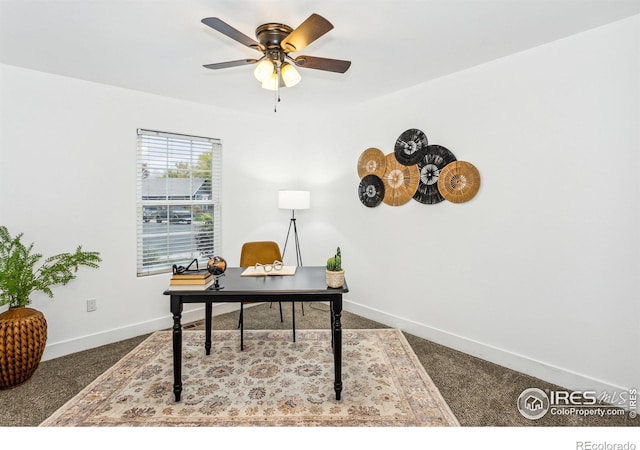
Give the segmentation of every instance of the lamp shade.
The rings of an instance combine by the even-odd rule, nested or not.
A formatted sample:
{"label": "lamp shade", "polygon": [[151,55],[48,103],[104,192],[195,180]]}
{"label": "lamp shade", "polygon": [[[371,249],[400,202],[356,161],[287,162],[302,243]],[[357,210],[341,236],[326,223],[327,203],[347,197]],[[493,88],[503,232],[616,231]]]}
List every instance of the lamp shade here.
{"label": "lamp shade", "polygon": [[274,71],[274,66],[273,62],[267,59],[264,59],[258,63],[254,71],[254,76],[258,81],[263,82],[270,77],[271,77]]}
{"label": "lamp shade", "polygon": [[278,193],[278,205],[279,209],[288,209],[295,210],[310,209],[310,191],[298,190],[279,190]]}
{"label": "lamp shade", "polygon": [[281,75],[284,83],[286,87],[290,87],[294,86],[300,82],[301,78],[300,74],[298,72],[295,67],[288,63],[283,63],[281,67]]}
{"label": "lamp shade", "polygon": [[277,72],[273,72],[270,76],[266,77],[262,82],[261,87],[264,89],[270,90],[274,91],[278,89],[279,85],[279,78]]}

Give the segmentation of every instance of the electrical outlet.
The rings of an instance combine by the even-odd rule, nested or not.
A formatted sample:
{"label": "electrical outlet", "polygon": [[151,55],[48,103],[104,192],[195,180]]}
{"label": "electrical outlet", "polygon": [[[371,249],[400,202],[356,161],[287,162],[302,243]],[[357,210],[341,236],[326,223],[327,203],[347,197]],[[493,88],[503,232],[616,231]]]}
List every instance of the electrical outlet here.
{"label": "electrical outlet", "polygon": [[95,299],[88,299],[87,302],[87,312],[92,312],[97,310],[97,300]]}

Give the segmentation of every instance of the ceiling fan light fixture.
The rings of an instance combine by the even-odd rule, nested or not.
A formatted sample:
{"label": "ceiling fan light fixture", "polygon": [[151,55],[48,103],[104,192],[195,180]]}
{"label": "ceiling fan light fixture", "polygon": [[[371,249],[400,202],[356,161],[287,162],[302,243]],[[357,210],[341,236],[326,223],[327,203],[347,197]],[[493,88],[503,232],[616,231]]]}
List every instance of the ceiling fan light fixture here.
{"label": "ceiling fan light fixture", "polygon": [[274,65],[272,61],[268,59],[264,59],[258,63],[254,71],[254,76],[258,81],[263,82],[266,80],[275,73],[275,69]]}
{"label": "ceiling fan light fixture", "polygon": [[281,67],[281,75],[284,83],[286,87],[291,87],[296,85],[301,81],[301,77],[299,73],[296,68],[292,65],[288,63],[283,63]]}

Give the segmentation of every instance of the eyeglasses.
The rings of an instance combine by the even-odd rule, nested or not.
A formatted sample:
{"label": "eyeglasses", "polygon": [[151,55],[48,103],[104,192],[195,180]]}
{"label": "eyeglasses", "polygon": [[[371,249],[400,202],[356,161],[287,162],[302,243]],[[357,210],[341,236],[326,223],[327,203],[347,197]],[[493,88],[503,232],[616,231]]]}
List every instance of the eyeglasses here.
{"label": "eyeglasses", "polygon": [[266,272],[270,272],[274,270],[281,270],[283,266],[283,262],[276,260],[271,264],[265,264],[257,263],[255,266],[256,269],[261,268]]}
{"label": "eyeglasses", "polygon": [[[186,268],[183,266],[178,266],[174,264],[173,267],[173,274],[182,274],[189,271],[199,271],[198,262],[197,258],[196,258],[191,261],[191,262]],[[196,266],[195,270],[191,268],[194,263],[194,261]]]}

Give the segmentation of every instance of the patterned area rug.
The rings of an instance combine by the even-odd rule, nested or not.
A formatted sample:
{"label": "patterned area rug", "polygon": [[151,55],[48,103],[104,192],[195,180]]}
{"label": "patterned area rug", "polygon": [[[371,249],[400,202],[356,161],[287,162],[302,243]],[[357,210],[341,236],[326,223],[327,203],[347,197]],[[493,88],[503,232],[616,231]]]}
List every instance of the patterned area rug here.
{"label": "patterned area rug", "polygon": [[213,331],[211,355],[204,355],[204,331],[183,331],[183,389],[181,402],[174,402],[171,331],[156,332],[47,419],[40,426],[403,426],[460,426],[457,420],[413,352],[401,331],[393,329],[370,330],[343,330],[343,384],[342,399],[336,402],[333,386],[333,360],[329,330],[297,330],[297,342],[291,342],[291,331],[245,331],[245,351],[239,351],[239,331]]}

